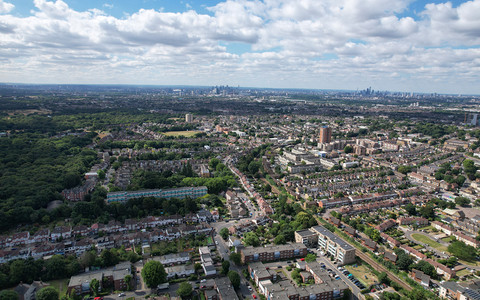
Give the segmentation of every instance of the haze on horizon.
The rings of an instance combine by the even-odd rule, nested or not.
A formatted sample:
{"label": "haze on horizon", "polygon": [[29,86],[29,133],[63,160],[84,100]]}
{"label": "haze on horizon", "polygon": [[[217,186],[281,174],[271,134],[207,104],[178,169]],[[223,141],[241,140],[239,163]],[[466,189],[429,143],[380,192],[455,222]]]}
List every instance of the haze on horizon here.
{"label": "haze on horizon", "polygon": [[372,86],[379,90],[386,90],[464,94],[480,94],[480,0],[447,2],[430,0],[413,1],[405,0],[265,0],[261,1],[233,0],[222,1],[214,0],[192,1],[150,0],[139,1],[119,0],[56,0],[0,0],[0,82],[79,84],[216,85],[218,84],[278,88],[343,89],[354,90]]}

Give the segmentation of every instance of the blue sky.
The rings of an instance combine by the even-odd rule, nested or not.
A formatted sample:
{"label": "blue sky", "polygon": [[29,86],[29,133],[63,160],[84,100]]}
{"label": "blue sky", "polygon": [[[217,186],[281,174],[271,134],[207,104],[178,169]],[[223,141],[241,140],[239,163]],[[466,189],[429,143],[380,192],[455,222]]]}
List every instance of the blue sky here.
{"label": "blue sky", "polygon": [[376,89],[386,90],[450,93],[480,93],[480,0],[463,1],[361,0],[229,0],[225,1],[117,0],[0,0],[0,82],[176,84],[209,85],[225,84],[246,86],[339,89],[355,89],[370,86]]}

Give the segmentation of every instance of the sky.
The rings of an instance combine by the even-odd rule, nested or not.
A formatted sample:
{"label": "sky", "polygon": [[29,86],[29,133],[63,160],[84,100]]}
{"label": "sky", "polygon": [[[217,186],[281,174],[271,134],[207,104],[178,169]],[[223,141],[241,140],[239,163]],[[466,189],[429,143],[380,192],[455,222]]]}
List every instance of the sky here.
{"label": "sky", "polygon": [[188,1],[156,0],[0,0],[0,82],[19,83],[92,84],[223,85],[249,87],[333,89],[357,90],[371,87],[376,90],[461,94],[480,94],[480,0],[465,1],[407,0],[195,0]]}

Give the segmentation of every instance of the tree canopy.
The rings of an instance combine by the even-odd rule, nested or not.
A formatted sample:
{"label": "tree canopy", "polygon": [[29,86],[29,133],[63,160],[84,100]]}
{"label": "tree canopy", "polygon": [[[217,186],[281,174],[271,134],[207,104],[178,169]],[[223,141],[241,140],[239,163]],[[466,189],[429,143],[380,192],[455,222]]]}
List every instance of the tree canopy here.
{"label": "tree canopy", "polygon": [[167,278],[167,275],[163,266],[160,262],[152,260],[149,260],[144,266],[141,273],[143,278],[145,282],[148,287],[153,288],[162,283],[166,282]]}

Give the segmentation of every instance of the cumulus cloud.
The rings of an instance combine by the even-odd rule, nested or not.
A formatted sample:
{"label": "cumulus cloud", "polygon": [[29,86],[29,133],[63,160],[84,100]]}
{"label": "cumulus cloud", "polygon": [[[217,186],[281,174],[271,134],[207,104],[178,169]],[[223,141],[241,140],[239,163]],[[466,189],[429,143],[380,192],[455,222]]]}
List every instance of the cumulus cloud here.
{"label": "cumulus cloud", "polygon": [[[114,17],[101,8],[109,8],[108,3],[86,11],[75,11],[63,0],[33,0],[36,9],[27,18],[8,14],[15,6],[0,0],[0,55],[0,81],[80,82],[186,84],[228,84],[305,87],[318,88],[361,88],[362,84],[392,89],[413,86],[437,88],[428,82],[437,75],[440,88],[465,87],[462,81],[480,80],[480,51],[470,45],[480,45],[480,0],[467,1],[454,8],[451,3],[428,4],[417,16],[408,12],[412,0],[227,0],[209,8],[210,14],[202,14],[190,8],[185,12],[166,12],[162,10],[142,9],[121,18]],[[228,43],[252,46],[239,52]]]}
{"label": "cumulus cloud", "polygon": [[13,4],[6,2],[2,0],[0,0],[0,13],[8,13],[12,11],[13,10],[15,6]]}

